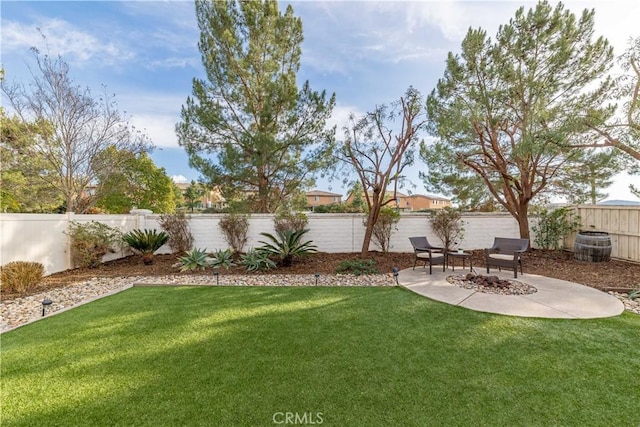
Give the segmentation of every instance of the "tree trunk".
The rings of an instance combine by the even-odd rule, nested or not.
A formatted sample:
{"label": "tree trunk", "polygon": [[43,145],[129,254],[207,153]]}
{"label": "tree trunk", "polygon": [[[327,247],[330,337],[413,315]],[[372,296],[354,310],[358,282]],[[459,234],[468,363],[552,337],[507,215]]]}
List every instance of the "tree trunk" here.
{"label": "tree trunk", "polygon": [[259,167],[258,170],[259,177],[258,190],[258,213],[270,213],[269,207],[268,180],[265,173],[264,167]]}
{"label": "tree trunk", "polygon": [[370,212],[367,223],[367,226],[365,231],[365,235],[363,240],[363,244],[361,250],[361,257],[364,258],[367,256],[373,231],[372,212]]}
{"label": "tree trunk", "polygon": [[67,190],[66,199],[66,207],[65,211],[66,213],[75,211],[74,206],[74,198],[72,192],[69,190]]}
{"label": "tree trunk", "polygon": [[517,217],[516,218],[518,222],[519,226],[520,238],[530,239],[529,223],[528,214],[528,204],[520,204],[518,207]]}
{"label": "tree trunk", "polygon": [[371,240],[373,233],[373,229],[376,222],[378,218],[380,209],[380,205],[377,199],[377,193],[373,195],[375,198],[371,207],[368,217],[363,244],[361,250],[361,256],[362,258],[366,257],[368,253]]}

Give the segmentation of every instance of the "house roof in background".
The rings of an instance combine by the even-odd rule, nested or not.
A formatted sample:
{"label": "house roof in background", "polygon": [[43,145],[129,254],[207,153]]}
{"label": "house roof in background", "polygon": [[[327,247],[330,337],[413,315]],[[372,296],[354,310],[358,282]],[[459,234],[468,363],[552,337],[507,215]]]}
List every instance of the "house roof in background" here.
{"label": "house roof in background", "polygon": [[337,196],[342,197],[342,194],[334,193],[326,191],[318,190],[313,190],[306,193],[307,196]]}

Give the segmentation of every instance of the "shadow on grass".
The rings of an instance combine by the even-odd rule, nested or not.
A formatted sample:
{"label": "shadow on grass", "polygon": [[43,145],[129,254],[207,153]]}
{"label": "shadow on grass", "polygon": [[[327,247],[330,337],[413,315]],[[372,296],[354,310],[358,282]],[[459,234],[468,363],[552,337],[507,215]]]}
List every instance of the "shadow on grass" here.
{"label": "shadow on grass", "polygon": [[637,350],[640,317],[626,314],[617,318],[582,321],[535,320],[485,314],[431,301],[399,288],[231,288],[161,287],[132,289],[3,335],[2,350],[3,420],[14,425],[271,425],[275,412],[322,413],[323,425],[579,424],[637,424],[638,389],[629,379],[640,369]]}

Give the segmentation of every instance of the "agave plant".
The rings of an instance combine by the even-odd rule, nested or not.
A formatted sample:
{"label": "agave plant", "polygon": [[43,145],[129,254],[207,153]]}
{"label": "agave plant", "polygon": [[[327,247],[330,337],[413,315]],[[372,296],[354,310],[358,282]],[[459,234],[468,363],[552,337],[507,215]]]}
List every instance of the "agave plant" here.
{"label": "agave plant", "polygon": [[233,252],[230,248],[225,250],[218,250],[213,254],[213,258],[211,263],[212,267],[217,268],[221,267],[227,269],[235,265],[233,261]]}
{"label": "agave plant", "polygon": [[249,272],[264,271],[276,267],[275,262],[268,258],[269,254],[264,251],[256,249],[251,249],[245,254],[241,257],[240,264],[246,267]]}
{"label": "agave plant", "polygon": [[136,251],[141,253],[143,263],[147,265],[153,263],[153,253],[166,243],[168,239],[168,235],[161,231],[159,232],[155,230],[146,229],[142,230],[137,229],[123,235],[122,240]]}
{"label": "agave plant", "polygon": [[212,261],[209,257],[206,249],[202,250],[194,247],[191,251],[187,251],[185,256],[177,258],[181,264],[180,271],[183,272],[185,271],[202,270],[206,269],[208,266],[212,265]]}
{"label": "agave plant", "polygon": [[268,238],[271,242],[259,241],[264,245],[258,249],[269,255],[275,256],[279,258],[282,266],[291,266],[294,257],[298,256],[302,256],[317,252],[317,246],[313,244],[311,240],[305,242],[301,242],[302,236],[310,230],[305,229],[296,231],[290,230],[276,232],[276,236],[263,232],[262,235]]}

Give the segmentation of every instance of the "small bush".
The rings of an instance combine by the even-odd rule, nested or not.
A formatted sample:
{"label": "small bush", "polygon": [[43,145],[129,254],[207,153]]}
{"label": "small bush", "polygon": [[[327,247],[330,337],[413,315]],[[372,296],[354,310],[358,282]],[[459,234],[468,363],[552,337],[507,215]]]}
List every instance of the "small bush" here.
{"label": "small bush", "polygon": [[[400,214],[397,209],[385,206],[381,208],[378,218],[373,228],[372,233],[373,240],[377,247],[384,253],[388,253],[390,248],[390,241],[393,231],[397,230],[397,224],[400,219]],[[365,227],[367,224],[367,218],[365,218],[364,223]]]}
{"label": "small bush", "polygon": [[176,212],[178,213],[160,215],[159,220],[159,224],[169,237],[167,243],[173,253],[185,253],[193,247],[194,239],[189,226],[189,217],[183,212]]}
{"label": "small bush", "polygon": [[44,275],[44,267],[41,263],[20,261],[13,261],[0,268],[0,281],[2,292],[13,293],[18,293],[22,294],[31,290],[41,281]]}
{"label": "small bush", "polygon": [[299,212],[296,213],[292,212],[283,212],[277,214],[274,218],[274,228],[277,233],[285,233],[286,231],[290,231],[294,232],[299,231],[306,229],[308,223],[308,219],[305,213]]}
{"label": "small bush", "polygon": [[74,264],[78,267],[96,268],[102,261],[103,256],[108,253],[112,253],[121,248],[121,235],[120,231],[105,224],[93,221],[86,223],[79,223],[74,221],[70,223],[68,234],[71,239],[71,253]]}
{"label": "small bush", "polygon": [[361,275],[378,274],[377,266],[375,261],[371,259],[369,260],[363,260],[359,259],[357,260],[347,260],[340,262],[336,269],[336,273],[343,274],[352,274],[357,276]]}
{"label": "small bush", "polygon": [[247,215],[231,213],[222,217],[219,223],[219,227],[224,235],[224,238],[234,252],[238,254],[242,252],[247,240],[247,235],[249,226],[248,217]]}
{"label": "small bush", "polygon": [[562,248],[562,240],[571,233],[578,230],[580,223],[578,216],[572,217],[568,209],[563,207],[550,211],[546,209],[542,209],[539,214],[539,218],[537,224],[532,227],[534,234],[534,242],[542,249],[558,251]]}
{"label": "small bush", "polygon": [[461,212],[457,209],[446,207],[434,212],[430,218],[431,227],[434,233],[441,241],[446,251],[452,250],[454,245],[458,244],[464,238],[464,222],[462,221]]}
{"label": "small bush", "polygon": [[268,258],[268,253],[263,251],[252,249],[242,256],[240,264],[246,267],[248,271],[252,272],[269,270],[270,269],[276,267],[275,262]]}
{"label": "small bush", "polygon": [[197,248],[195,248],[190,251],[187,251],[185,256],[178,258],[181,264],[180,271],[205,270],[208,266],[212,265],[211,260],[208,255],[206,249],[202,250]]}

